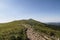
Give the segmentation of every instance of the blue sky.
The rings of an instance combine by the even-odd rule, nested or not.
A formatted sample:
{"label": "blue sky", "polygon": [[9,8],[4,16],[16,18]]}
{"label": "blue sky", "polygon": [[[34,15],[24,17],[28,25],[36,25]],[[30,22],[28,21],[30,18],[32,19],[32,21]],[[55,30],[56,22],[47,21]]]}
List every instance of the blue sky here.
{"label": "blue sky", "polygon": [[43,22],[60,22],[60,0],[0,0],[0,23],[3,22],[7,22],[15,20],[26,19],[32,18],[33,19]]}

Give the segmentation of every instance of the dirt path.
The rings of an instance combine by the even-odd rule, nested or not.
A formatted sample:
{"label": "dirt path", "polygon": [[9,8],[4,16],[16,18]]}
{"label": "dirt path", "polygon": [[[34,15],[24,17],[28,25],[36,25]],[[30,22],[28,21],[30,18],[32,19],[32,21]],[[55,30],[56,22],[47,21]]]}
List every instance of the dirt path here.
{"label": "dirt path", "polygon": [[41,37],[43,36],[39,36],[38,33],[35,33],[32,28],[28,28],[27,33],[27,37],[31,40],[45,40],[45,39]]}
{"label": "dirt path", "polygon": [[31,40],[52,40],[48,38],[49,37],[43,36],[41,35],[33,30],[34,29],[30,27],[32,26],[27,25],[29,26],[28,28],[25,24],[25,26],[27,29],[26,33],[28,38]]}

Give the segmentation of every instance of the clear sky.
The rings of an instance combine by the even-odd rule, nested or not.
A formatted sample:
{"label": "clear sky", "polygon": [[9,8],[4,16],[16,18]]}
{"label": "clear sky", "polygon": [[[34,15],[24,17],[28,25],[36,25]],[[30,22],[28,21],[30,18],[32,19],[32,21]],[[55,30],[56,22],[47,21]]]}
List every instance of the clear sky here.
{"label": "clear sky", "polygon": [[0,0],[0,22],[5,22],[15,20],[23,19],[27,19],[31,18],[42,22],[60,22],[60,0]]}

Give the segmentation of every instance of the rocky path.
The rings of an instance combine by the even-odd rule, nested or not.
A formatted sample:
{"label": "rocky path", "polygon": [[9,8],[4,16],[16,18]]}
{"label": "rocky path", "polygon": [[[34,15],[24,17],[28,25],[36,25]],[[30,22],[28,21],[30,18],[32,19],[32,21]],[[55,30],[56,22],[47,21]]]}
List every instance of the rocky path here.
{"label": "rocky path", "polygon": [[[45,35],[41,33],[39,33],[33,30],[34,29],[30,27],[32,26],[27,25],[29,26],[28,28],[26,24],[25,26],[27,29],[26,33],[29,40],[54,40]],[[58,40],[60,39],[55,39]]]}
{"label": "rocky path", "polygon": [[28,28],[26,32],[27,33],[27,37],[31,40],[52,40],[50,39],[49,38],[45,36],[39,35],[39,33],[36,33],[32,28]]}
{"label": "rocky path", "polygon": [[40,36],[36,33],[30,28],[28,28],[27,33],[28,38],[31,40],[44,40],[46,39],[42,38],[42,36]]}

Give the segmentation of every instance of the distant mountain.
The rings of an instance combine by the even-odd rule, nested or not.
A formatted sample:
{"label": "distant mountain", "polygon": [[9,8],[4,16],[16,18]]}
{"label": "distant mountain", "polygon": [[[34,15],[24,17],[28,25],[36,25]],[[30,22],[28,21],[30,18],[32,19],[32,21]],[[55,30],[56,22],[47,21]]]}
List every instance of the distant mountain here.
{"label": "distant mountain", "polygon": [[49,27],[56,30],[60,30],[60,22],[51,22],[49,23],[45,23],[50,26],[47,27]]}
{"label": "distant mountain", "polygon": [[46,23],[48,24],[55,25],[59,26],[60,24],[60,22],[53,22],[55,23],[52,22],[50,23]]}
{"label": "distant mountain", "polygon": [[[7,23],[3,23],[1,24],[0,22],[0,40],[34,40],[32,39],[37,40],[35,39],[40,40],[57,40],[57,38],[60,38],[60,32],[59,28],[55,29],[57,28],[53,25],[47,24],[37,21],[33,19],[30,19],[26,20],[18,20],[11,22]],[[53,26],[54,26],[54,27],[53,28]]]}

